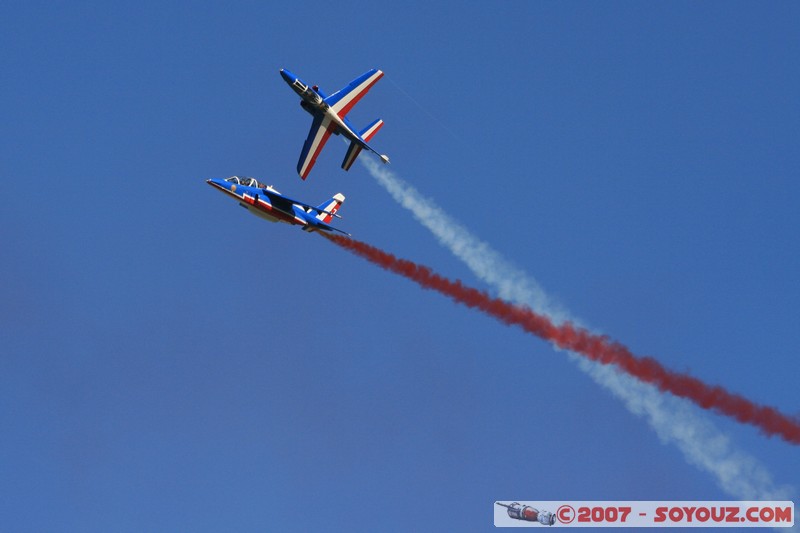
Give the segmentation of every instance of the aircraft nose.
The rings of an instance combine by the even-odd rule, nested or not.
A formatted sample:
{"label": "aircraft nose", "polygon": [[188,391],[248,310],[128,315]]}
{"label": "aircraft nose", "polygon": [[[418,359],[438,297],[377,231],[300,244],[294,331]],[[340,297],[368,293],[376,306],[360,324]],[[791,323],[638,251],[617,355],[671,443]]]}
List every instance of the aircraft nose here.
{"label": "aircraft nose", "polygon": [[217,188],[224,189],[228,189],[227,184],[228,183],[221,179],[208,179],[207,178],[206,183]]}
{"label": "aircraft nose", "polygon": [[297,79],[295,75],[289,71],[285,69],[280,69],[280,73],[283,79],[289,84],[293,84],[296,79]]}

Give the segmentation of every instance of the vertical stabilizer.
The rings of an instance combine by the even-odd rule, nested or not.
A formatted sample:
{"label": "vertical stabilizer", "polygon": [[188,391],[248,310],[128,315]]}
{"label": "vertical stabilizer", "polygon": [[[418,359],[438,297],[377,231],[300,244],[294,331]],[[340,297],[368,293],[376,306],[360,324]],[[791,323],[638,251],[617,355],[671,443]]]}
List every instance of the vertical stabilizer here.
{"label": "vertical stabilizer", "polygon": [[338,193],[329,200],[317,206],[317,209],[321,211],[316,216],[317,219],[327,224],[332,220],[333,216],[339,209],[345,199],[345,195]]}

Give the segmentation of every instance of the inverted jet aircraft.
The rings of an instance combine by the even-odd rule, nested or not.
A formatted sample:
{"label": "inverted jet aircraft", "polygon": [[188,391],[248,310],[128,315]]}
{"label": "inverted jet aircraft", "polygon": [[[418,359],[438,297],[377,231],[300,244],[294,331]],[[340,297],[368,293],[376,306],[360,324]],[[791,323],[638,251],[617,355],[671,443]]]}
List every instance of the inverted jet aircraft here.
{"label": "inverted jet aircraft", "polygon": [[385,164],[389,162],[388,156],[379,153],[368,144],[384,123],[380,118],[358,132],[345,116],[384,74],[381,70],[373,69],[361,75],[342,89],[328,96],[316,86],[309,86],[288,70],[281,68],[280,73],[286,82],[302,99],[300,103],[303,109],[313,116],[313,120],[311,128],[302,150],[297,167],[298,174],[305,180],[313,167],[318,156],[331,134],[343,135],[351,141],[342,165],[343,170],[349,169],[363,148],[377,154]]}
{"label": "inverted jet aircraft", "polygon": [[284,196],[271,186],[265,185],[250,177],[233,176],[226,179],[207,179],[207,183],[238,200],[240,205],[253,214],[272,222],[283,222],[295,225],[300,225],[304,231],[320,231],[339,232],[349,236],[349,234],[329,225],[333,217],[342,218],[336,213],[346,198],[340,192],[329,200],[317,206],[312,206]]}

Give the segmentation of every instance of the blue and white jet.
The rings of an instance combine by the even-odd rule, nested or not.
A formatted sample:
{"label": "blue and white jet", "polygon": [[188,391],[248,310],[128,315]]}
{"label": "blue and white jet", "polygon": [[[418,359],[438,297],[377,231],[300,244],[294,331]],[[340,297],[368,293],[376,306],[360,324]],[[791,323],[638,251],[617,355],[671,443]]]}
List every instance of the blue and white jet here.
{"label": "blue and white jet", "polygon": [[280,74],[289,86],[302,98],[301,105],[313,118],[312,126],[303,147],[297,166],[298,173],[302,179],[306,179],[314,165],[318,156],[331,134],[343,135],[351,141],[342,165],[343,170],[349,169],[363,148],[377,154],[385,164],[389,162],[388,156],[379,153],[368,144],[384,123],[380,118],[358,132],[345,116],[372,87],[383,76],[383,72],[377,69],[373,69],[361,75],[342,89],[328,96],[320,90],[318,86],[309,86],[288,70],[281,69]]}
{"label": "blue and white jet", "polygon": [[210,179],[206,180],[208,184],[238,200],[239,204],[253,214],[271,222],[282,222],[294,225],[299,225],[307,232],[318,231],[339,232],[349,236],[351,235],[328,224],[333,217],[342,218],[337,213],[345,199],[344,195],[340,193],[336,194],[329,200],[317,206],[312,206],[284,196],[271,186],[265,185],[250,177],[233,176],[226,179]]}

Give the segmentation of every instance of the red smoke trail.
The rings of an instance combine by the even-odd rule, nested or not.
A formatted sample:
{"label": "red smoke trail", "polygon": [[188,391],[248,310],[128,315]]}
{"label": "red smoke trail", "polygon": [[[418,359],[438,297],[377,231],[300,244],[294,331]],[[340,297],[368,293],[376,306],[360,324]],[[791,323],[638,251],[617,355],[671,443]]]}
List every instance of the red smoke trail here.
{"label": "red smoke trail", "polygon": [[781,413],[774,408],[756,404],[739,395],[731,393],[719,386],[711,386],[689,375],[668,370],[651,357],[639,357],[631,353],[625,346],[606,337],[594,334],[568,323],[556,326],[547,317],[540,315],[525,307],[516,306],[497,298],[492,298],[486,293],[440,276],[427,267],[407,260],[399,259],[391,254],[357,240],[337,236],[323,235],[336,244],[380,266],[414,281],[423,287],[435,290],[466,306],[478,309],[509,325],[516,325],[527,331],[564,349],[578,353],[594,361],[604,364],[612,364],[635,378],[653,385],[676,396],[689,399],[699,406],[733,418],[740,422],[756,426],[768,436],[776,435],[793,444],[800,444],[800,420]]}

